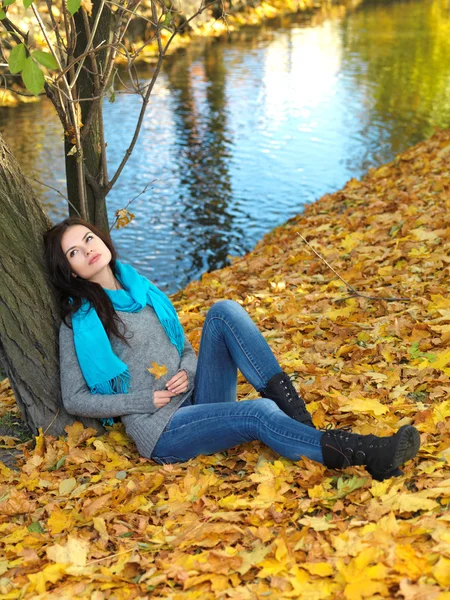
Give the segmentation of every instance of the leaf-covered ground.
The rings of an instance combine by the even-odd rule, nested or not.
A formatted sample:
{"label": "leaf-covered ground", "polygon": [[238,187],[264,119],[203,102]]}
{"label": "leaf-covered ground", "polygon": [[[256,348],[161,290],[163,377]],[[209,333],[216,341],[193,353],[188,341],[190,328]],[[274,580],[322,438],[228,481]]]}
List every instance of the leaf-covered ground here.
{"label": "leaf-covered ground", "polygon": [[[450,297],[448,293],[450,269],[450,132],[441,132],[358,181],[352,179],[343,190],[322,198],[297,217],[265,237],[251,254],[189,286],[174,299],[193,344],[198,346],[204,314],[215,299],[234,298],[246,307],[306,399],[318,426],[349,426],[362,433],[390,434],[403,423],[414,423],[421,433],[422,448],[417,458],[406,465],[402,478],[374,482],[362,467],[335,473],[307,459],[292,464],[256,442],[181,465],[160,466],[140,457],[118,424],[100,439],[75,424],[65,440],[38,436],[35,449],[25,448],[25,457],[19,472],[0,466],[0,597],[5,598],[127,598],[227,600],[403,598],[409,600],[450,600],[450,381]],[[390,301],[351,297],[345,285],[310,250],[297,234],[304,236],[353,288],[372,297],[406,299]],[[255,396],[249,385],[241,382],[240,398]],[[14,400],[4,383],[4,412]]]}

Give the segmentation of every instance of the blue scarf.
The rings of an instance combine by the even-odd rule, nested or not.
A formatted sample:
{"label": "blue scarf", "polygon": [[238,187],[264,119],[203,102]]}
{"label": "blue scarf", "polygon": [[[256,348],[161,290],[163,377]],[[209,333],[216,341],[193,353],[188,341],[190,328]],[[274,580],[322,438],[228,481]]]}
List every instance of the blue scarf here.
{"label": "blue scarf", "polygon": [[[114,354],[110,342],[103,325],[96,311],[88,301],[84,300],[79,310],[73,315],[72,320],[75,348],[80,367],[87,384],[92,394],[107,394],[128,393],[131,378],[127,365]],[[124,290],[104,290],[111,300],[115,310],[134,313],[143,310],[146,305],[152,306],[160,322],[171,342],[176,348],[181,358],[184,347],[184,333],[176,312],[172,304],[165,294],[156,288],[149,280],[142,276],[132,267],[116,261],[116,268],[117,276]],[[112,425],[113,419],[101,419],[103,424]]]}

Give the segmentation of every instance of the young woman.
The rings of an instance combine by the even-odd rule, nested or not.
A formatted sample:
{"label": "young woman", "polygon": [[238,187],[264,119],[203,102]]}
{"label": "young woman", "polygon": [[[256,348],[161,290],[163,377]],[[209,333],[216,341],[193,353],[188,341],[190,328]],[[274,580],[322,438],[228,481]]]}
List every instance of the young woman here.
{"label": "young woman", "polygon": [[[115,418],[120,418],[141,455],[151,458],[160,464],[185,461],[202,454],[212,454],[252,440],[259,440],[281,455],[295,461],[304,455],[333,469],[353,465],[364,465],[374,478],[381,480],[401,473],[398,467],[415,456],[419,448],[419,434],[413,426],[405,425],[392,437],[362,436],[343,430],[316,431],[302,398],[298,395],[289,378],[281,369],[268,345],[246,312],[237,302],[227,300],[218,302],[208,311],[203,329],[198,361],[168,298],[130,266],[119,262],[111,240],[95,227],[77,218],[68,218],[45,233],[45,257],[51,281],[58,294],[63,322],[60,329],[60,361],[63,404],[70,414],[101,419],[104,424],[112,424]],[[236,403],[237,372],[238,368],[263,398]]]}

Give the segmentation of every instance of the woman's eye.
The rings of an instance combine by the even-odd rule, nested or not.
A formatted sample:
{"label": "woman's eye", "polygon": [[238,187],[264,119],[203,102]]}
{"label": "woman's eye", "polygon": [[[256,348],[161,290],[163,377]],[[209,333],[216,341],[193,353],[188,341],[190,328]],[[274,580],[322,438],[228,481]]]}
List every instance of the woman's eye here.
{"label": "woman's eye", "polygon": [[69,255],[71,257],[73,257],[77,251],[77,249],[76,251],[75,249],[71,251]]}
{"label": "woman's eye", "polygon": [[91,240],[92,238],[93,240],[93,235],[88,235],[86,238],[86,240],[87,242]]}

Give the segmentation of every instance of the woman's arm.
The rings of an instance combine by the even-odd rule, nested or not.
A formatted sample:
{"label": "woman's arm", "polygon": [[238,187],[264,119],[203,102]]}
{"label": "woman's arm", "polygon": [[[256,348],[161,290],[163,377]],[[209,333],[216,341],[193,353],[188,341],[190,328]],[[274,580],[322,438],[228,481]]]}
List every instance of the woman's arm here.
{"label": "woman's arm", "polygon": [[116,417],[128,414],[142,413],[149,414],[154,413],[157,409],[153,402],[154,391],[151,385],[143,392],[130,392],[126,394],[92,394],[87,385],[80,368],[76,354],[73,337],[73,330],[61,323],[60,332],[60,369],[61,387],[63,403],[68,413],[73,415],[100,418]]}

